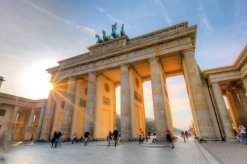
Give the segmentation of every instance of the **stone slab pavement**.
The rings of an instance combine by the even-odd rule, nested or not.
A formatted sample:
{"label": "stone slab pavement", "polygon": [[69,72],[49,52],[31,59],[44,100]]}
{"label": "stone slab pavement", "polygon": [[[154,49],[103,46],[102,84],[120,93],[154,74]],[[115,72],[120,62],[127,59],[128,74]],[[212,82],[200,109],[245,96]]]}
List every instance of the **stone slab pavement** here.
{"label": "stone slab pavement", "polygon": [[247,164],[247,145],[242,144],[237,142],[222,142],[218,141],[220,142],[212,142],[204,143],[202,144],[205,149],[217,159],[220,163],[231,164]]}
{"label": "stone slab pavement", "polygon": [[116,147],[113,146],[107,147],[105,142],[89,142],[89,145],[85,147],[82,143],[77,143],[72,145],[71,143],[62,143],[62,146],[57,148],[51,148],[49,143],[23,144],[15,148],[11,151],[2,155],[6,158],[6,161],[2,163],[11,164],[59,164],[98,163],[103,164],[120,163],[155,164],[164,164],[162,163],[173,164],[179,163],[188,164],[203,164],[209,163],[208,161],[202,152],[198,147],[198,144],[191,140],[185,143],[179,139],[175,144],[175,149],[171,149],[170,147],[151,147],[144,145],[139,145],[138,142],[128,143],[122,143]]}

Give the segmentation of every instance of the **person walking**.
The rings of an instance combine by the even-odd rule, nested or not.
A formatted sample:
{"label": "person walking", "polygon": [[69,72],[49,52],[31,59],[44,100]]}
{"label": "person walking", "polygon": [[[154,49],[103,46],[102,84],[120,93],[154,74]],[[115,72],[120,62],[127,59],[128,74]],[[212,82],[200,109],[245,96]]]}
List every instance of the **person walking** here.
{"label": "person walking", "polygon": [[141,128],[139,131],[139,144],[143,144],[144,140],[144,133]]}
{"label": "person walking", "polygon": [[171,148],[174,148],[173,139],[171,135],[169,130],[167,130],[166,136],[168,141]]}
{"label": "person walking", "polygon": [[243,125],[240,125],[239,128],[241,135],[241,141],[245,144],[247,144],[247,140],[246,129]]}
{"label": "person walking", "polygon": [[51,141],[52,145],[51,144],[51,148],[56,147],[56,140],[58,136],[58,135],[57,131],[54,131],[53,137]]}
{"label": "person walking", "polygon": [[107,136],[107,145],[109,148],[110,144],[110,143],[112,135],[111,131],[110,131]]}
{"label": "person walking", "polygon": [[116,128],[113,132],[113,136],[115,144],[114,144],[116,148],[118,141],[118,133],[119,133],[117,129]]}
{"label": "person walking", "polygon": [[62,133],[60,131],[57,133],[57,137],[55,139],[55,147],[56,149],[57,145],[61,146],[61,139]]}
{"label": "person walking", "polygon": [[87,146],[88,140],[90,134],[87,130],[84,134],[84,146]]}
{"label": "person walking", "polygon": [[188,139],[189,135],[187,130],[186,129],[185,134],[186,139]]}
{"label": "person walking", "polygon": [[181,137],[183,138],[185,143],[186,143],[185,134],[183,130],[181,133]]}
{"label": "person walking", "polygon": [[75,132],[72,136],[72,145],[75,141],[77,143],[78,142],[77,137]]}

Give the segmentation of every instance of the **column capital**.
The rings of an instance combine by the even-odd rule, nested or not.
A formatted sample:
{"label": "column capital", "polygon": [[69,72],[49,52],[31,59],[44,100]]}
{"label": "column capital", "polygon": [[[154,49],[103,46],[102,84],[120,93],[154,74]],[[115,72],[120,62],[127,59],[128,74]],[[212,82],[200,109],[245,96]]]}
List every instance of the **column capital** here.
{"label": "column capital", "polygon": [[193,53],[191,52],[195,53],[195,48],[190,48],[182,50],[182,54],[189,53]]}
{"label": "column capital", "polygon": [[152,57],[148,59],[148,62],[151,63],[153,61],[159,62],[159,57],[155,57],[157,56],[153,57]]}
{"label": "column capital", "polygon": [[90,76],[95,76],[99,75],[99,73],[94,71],[90,72],[87,74]]}
{"label": "column capital", "polygon": [[124,65],[126,64],[122,65],[121,66],[121,72],[124,71],[128,71],[130,67],[130,65]]}

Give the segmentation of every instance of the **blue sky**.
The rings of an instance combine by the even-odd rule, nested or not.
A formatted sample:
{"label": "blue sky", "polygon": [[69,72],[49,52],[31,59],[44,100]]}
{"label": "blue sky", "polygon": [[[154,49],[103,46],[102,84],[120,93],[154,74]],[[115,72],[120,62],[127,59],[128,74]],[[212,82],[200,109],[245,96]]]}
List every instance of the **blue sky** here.
{"label": "blue sky", "polygon": [[[126,28],[126,32],[130,38],[150,32],[185,21],[189,21],[189,25],[198,25],[196,53],[196,59],[202,69],[204,69],[232,64],[245,46],[247,42],[247,0],[210,0],[204,1],[200,0],[196,1],[192,0],[151,0],[139,1],[135,0],[125,1],[116,0],[98,1],[91,0],[89,1],[78,0],[0,0],[0,76],[4,76],[6,80],[3,84],[0,91],[34,99],[47,97],[47,90],[49,83],[50,76],[46,73],[45,69],[56,65],[56,61],[83,53],[87,51],[87,47],[95,43],[94,35],[104,29],[109,32],[111,25],[116,22],[119,24],[124,23]],[[183,86],[183,79],[179,78],[168,83],[169,87],[175,89],[179,86]],[[179,88],[177,97],[173,99],[186,101],[186,96],[182,96],[183,87]]]}

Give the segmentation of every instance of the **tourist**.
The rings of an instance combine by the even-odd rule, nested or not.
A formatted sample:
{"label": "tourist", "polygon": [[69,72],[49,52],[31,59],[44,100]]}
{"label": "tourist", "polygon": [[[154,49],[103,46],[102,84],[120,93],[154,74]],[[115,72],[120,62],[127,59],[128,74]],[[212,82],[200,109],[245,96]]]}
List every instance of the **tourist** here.
{"label": "tourist", "polygon": [[118,133],[119,133],[117,129],[116,128],[113,132],[113,136],[115,144],[114,144],[116,148],[118,141]]}
{"label": "tourist", "polygon": [[55,140],[55,147],[56,149],[57,145],[61,146],[61,139],[62,133],[59,131],[57,134],[57,136]]}
{"label": "tourist", "polygon": [[139,144],[143,144],[144,140],[144,133],[141,128],[139,131]]}
{"label": "tourist", "polygon": [[241,133],[240,129],[236,129],[236,137],[239,141],[240,142],[242,143],[241,137]]}
{"label": "tourist", "polygon": [[54,143],[56,148],[56,140],[58,136],[58,134],[55,130],[54,133],[52,140],[51,139],[52,144],[51,148],[53,148]]}
{"label": "tourist", "polygon": [[88,140],[90,134],[87,130],[84,134],[84,146],[87,146]]}
{"label": "tourist", "polygon": [[183,138],[185,143],[186,143],[185,134],[183,130],[181,133],[181,137]]}
{"label": "tourist", "polygon": [[112,132],[110,131],[107,136],[107,145],[109,148],[111,139],[112,135]]}
{"label": "tourist", "polygon": [[243,125],[240,125],[239,128],[241,135],[241,139],[244,144],[247,144],[247,140],[246,129]]}
{"label": "tourist", "polygon": [[167,132],[166,136],[168,141],[171,148],[174,148],[173,139],[171,135],[169,130],[167,130]]}
{"label": "tourist", "polygon": [[188,135],[189,135],[187,130],[186,129],[185,134],[186,139],[188,139]]}
{"label": "tourist", "polygon": [[121,132],[118,132],[118,139],[117,143],[119,146],[121,139]]}
{"label": "tourist", "polygon": [[72,145],[74,142],[78,142],[77,137],[75,132],[72,136]]}

